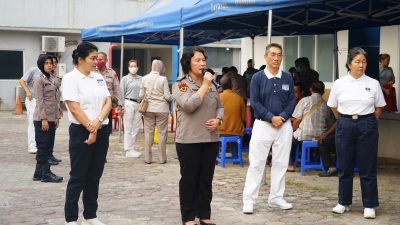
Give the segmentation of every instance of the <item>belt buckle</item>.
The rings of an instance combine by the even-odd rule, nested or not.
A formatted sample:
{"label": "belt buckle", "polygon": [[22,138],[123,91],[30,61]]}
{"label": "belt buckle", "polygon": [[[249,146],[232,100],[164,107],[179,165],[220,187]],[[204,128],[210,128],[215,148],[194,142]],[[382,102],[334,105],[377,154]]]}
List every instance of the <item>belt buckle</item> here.
{"label": "belt buckle", "polygon": [[352,115],[352,119],[355,120],[356,120],[360,117],[357,115]]}

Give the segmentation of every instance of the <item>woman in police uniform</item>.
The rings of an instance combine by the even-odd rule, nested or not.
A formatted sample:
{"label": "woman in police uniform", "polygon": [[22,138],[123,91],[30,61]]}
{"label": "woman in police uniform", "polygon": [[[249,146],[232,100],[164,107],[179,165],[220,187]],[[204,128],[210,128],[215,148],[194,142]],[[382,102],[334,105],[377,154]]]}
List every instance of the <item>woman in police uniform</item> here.
{"label": "woman in police uniform", "polygon": [[378,127],[377,120],[380,116],[385,103],[382,91],[378,81],[369,77],[365,73],[367,62],[367,54],[362,48],[356,47],[349,51],[346,66],[348,70],[348,75],[336,80],[333,85],[328,102],[336,118],[338,118],[336,126],[336,145],[339,173],[339,200],[337,205],[333,209],[334,213],[341,214],[351,209],[349,207],[352,203],[353,175],[355,165],[358,165],[364,211],[364,218],[375,218],[375,209],[379,204],[378,200],[377,181],[377,167]]}
{"label": "woman in police uniform", "polygon": [[54,77],[50,74],[53,67],[52,57],[49,55],[41,54],[38,59],[37,64],[42,74],[35,78],[33,86],[36,94],[36,101],[37,101],[33,117],[35,130],[35,136],[36,144],[38,149],[36,157],[37,161],[35,172],[33,178],[34,181],[51,182],[56,183],[60,182],[64,179],[52,173],[50,169],[50,162],[49,160],[52,154],[52,150],[54,146],[56,128],[58,126],[60,115],[58,106],[57,89]]}
{"label": "woman in police uniform", "polygon": [[78,218],[78,203],[80,194],[83,190],[84,219],[81,225],[105,225],[97,219],[96,211],[98,206],[97,202],[99,190],[99,184],[103,171],[107,152],[109,144],[109,132],[107,128],[108,121],[107,117],[111,109],[111,98],[104,79],[102,75],[95,72],[98,48],[92,44],[87,42],[82,42],[72,54],[73,62],[75,66],[74,70],[64,76],[62,82],[62,96],[68,108],[68,117],[71,124],[69,128],[69,149],[71,165],[70,177],[66,191],[65,214],[66,224],[70,224],[75,225]]}
{"label": "woman in police uniform", "polygon": [[218,126],[222,120],[224,115],[223,108],[216,87],[212,85],[213,76],[207,72],[203,75],[203,72],[206,67],[206,56],[201,48],[194,47],[194,48],[185,49],[180,62],[185,76],[174,86],[173,95],[176,103],[177,115],[176,144],[176,148],[180,164],[181,178],[179,184],[179,190],[181,214],[183,224],[191,225],[195,224],[195,218],[198,217],[201,224],[214,224],[210,219],[211,215],[212,185],[216,158],[219,147],[219,141]]}

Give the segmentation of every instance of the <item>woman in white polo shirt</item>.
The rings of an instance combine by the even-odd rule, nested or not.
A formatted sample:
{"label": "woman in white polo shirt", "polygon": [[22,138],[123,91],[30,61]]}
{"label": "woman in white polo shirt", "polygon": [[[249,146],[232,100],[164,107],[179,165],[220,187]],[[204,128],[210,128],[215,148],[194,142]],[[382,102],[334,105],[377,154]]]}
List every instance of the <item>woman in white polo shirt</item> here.
{"label": "woman in white polo shirt", "polygon": [[349,207],[352,203],[353,180],[354,166],[357,165],[359,169],[359,173],[364,211],[364,218],[375,218],[375,207],[379,206],[377,184],[377,160],[378,138],[379,137],[377,120],[380,116],[385,103],[382,91],[378,81],[365,75],[367,63],[367,54],[362,48],[356,47],[349,50],[347,60],[346,66],[348,70],[348,75],[336,80],[333,85],[327,105],[331,108],[337,119],[336,128],[336,147],[339,171],[339,200],[337,205],[333,209],[334,213],[341,214],[351,209]]}
{"label": "woman in white polo shirt", "polygon": [[63,77],[62,84],[62,93],[63,99],[68,108],[68,117],[71,124],[69,128],[70,139],[69,140],[69,149],[71,165],[70,177],[66,191],[65,214],[66,224],[77,225],[78,213],[78,203],[80,194],[83,190],[84,219],[81,225],[105,225],[97,219],[96,211],[98,206],[97,201],[99,189],[99,182],[103,172],[107,152],[109,144],[109,132],[106,128],[108,123],[108,115],[111,109],[111,98],[103,76],[93,71],[96,69],[97,55],[98,48],[93,44],[86,42],[81,42],[73,52],[72,57],[75,68]]}

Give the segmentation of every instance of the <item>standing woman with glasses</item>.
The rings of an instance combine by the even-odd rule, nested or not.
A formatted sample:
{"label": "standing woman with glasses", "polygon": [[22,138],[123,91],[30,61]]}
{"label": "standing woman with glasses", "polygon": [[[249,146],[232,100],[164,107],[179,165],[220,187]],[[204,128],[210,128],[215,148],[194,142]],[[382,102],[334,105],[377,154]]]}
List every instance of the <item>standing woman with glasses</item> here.
{"label": "standing woman with glasses", "polygon": [[173,90],[173,95],[176,103],[177,113],[176,146],[177,153],[180,164],[180,168],[181,178],[179,184],[179,191],[181,214],[183,224],[190,225],[194,225],[196,216],[200,219],[200,224],[214,224],[211,220],[212,180],[213,180],[216,158],[219,148],[219,140],[218,127],[223,118],[224,112],[216,87],[212,83],[213,77],[211,73],[207,72],[203,75],[206,65],[206,57],[203,49],[196,47],[184,49],[182,57],[180,61],[185,76],[178,81]]}
{"label": "standing woman with glasses", "polygon": [[97,202],[99,190],[99,184],[103,171],[109,143],[109,130],[107,129],[108,119],[107,117],[111,109],[111,98],[105,80],[101,74],[94,72],[96,68],[97,56],[98,48],[93,44],[86,42],[81,42],[73,52],[72,57],[75,68],[63,77],[62,84],[62,96],[68,108],[68,117],[71,124],[69,128],[69,150],[71,165],[70,177],[66,191],[65,214],[66,224],[73,225],[77,225],[78,213],[78,203],[81,192],[83,192],[83,205],[84,209],[83,213],[84,219],[81,225],[105,225],[98,220],[96,214],[98,206]]}
{"label": "standing woman with glasses", "polygon": [[378,124],[377,120],[380,116],[382,112],[382,108],[386,105],[379,82],[365,74],[367,63],[367,53],[361,47],[356,47],[349,50],[346,65],[348,71],[347,75],[335,81],[331,90],[327,105],[332,108],[333,113],[337,119],[336,126],[336,134],[335,138],[339,173],[339,197],[338,204],[331,210],[335,213],[340,214],[350,210],[349,206],[352,204],[353,190],[353,182],[354,166],[357,165],[359,169],[359,173],[364,211],[364,217],[370,219],[375,218],[375,207],[379,206],[378,198],[377,179],[377,161],[378,139],[379,135],[378,130]]}

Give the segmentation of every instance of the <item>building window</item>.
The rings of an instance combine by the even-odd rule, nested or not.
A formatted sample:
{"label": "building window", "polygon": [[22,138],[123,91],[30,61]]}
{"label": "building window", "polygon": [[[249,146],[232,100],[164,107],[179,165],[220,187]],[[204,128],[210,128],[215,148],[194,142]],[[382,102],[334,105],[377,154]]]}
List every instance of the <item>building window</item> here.
{"label": "building window", "polygon": [[320,76],[320,80],[324,82],[334,82],[333,65],[333,35],[328,34],[326,35],[314,35],[306,36],[284,37],[284,68],[287,72],[290,67],[294,66],[294,62],[297,58],[302,57],[306,57],[309,59],[311,68],[312,68],[318,72]]}
{"label": "building window", "polygon": [[1,50],[0,51],[0,68],[2,68],[0,71],[0,79],[20,79],[23,75],[23,51]]}

